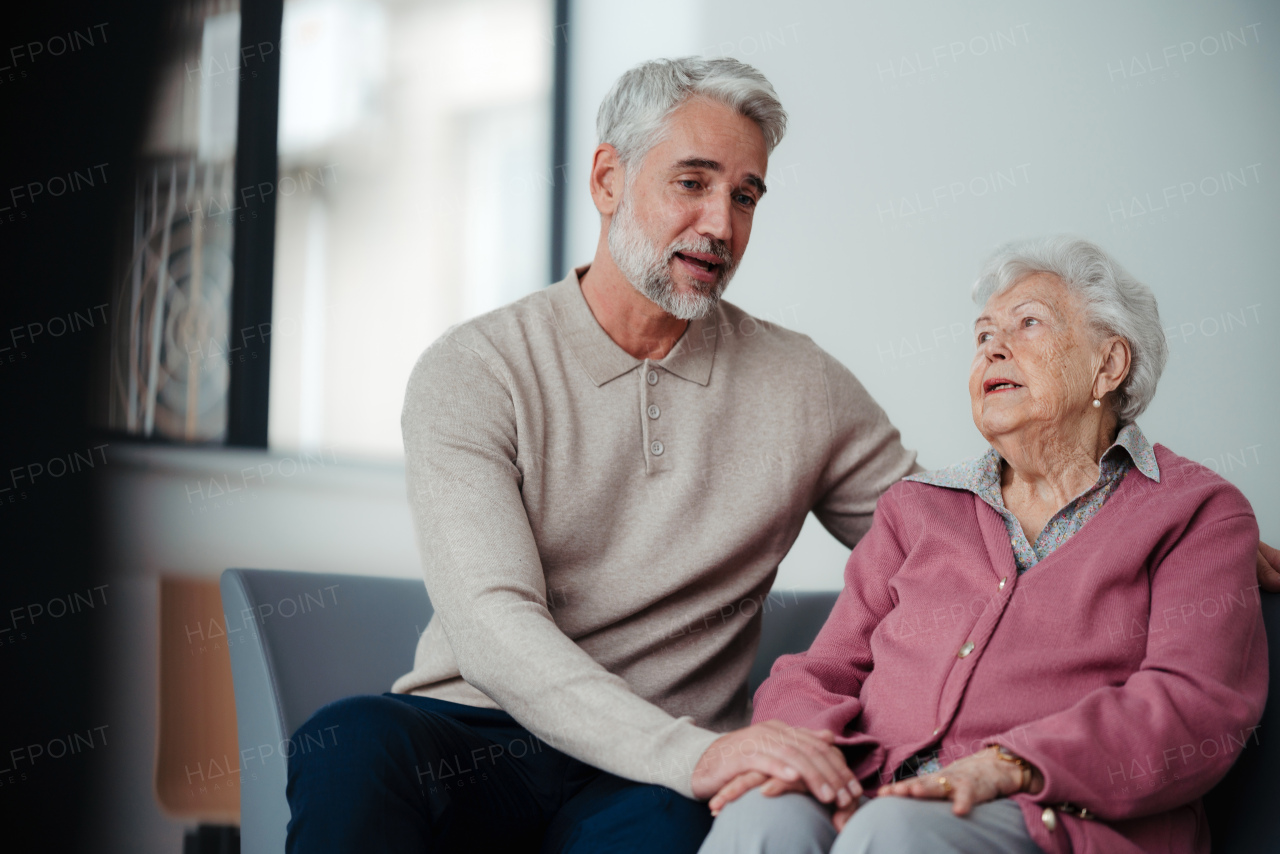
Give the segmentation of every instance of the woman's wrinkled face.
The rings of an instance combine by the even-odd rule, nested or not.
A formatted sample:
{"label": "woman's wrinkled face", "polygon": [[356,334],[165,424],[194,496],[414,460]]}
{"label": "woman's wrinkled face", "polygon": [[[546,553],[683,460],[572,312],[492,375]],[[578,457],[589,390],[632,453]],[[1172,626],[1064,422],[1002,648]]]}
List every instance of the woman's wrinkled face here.
{"label": "woman's wrinkled face", "polygon": [[974,423],[988,441],[1028,427],[1065,428],[1073,416],[1082,416],[1092,405],[1094,379],[1103,360],[1102,345],[1087,323],[1083,300],[1052,274],[1036,273],[1026,276],[1008,290],[989,299],[975,325],[976,352],[971,369],[969,385]]}

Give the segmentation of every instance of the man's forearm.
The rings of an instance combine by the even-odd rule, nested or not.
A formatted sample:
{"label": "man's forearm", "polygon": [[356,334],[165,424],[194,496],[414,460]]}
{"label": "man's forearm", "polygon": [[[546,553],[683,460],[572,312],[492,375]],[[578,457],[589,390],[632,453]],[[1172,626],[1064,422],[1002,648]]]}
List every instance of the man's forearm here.
{"label": "man's forearm", "polygon": [[[537,603],[514,600],[511,607],[494,608],[491,594],[483,607],[472,610],[452,602],[443,621],[463,678],[495,701],[525,727],[552,746],[588,764],[629,779],[661,784],[692,798],[691,776],[698,759],[720,734],[699,728],[688,718],[676,718],[635,694],[621,677],[607,671],[561,632],[549,616],[537,616]],[[489,612],[506,615],[496,620],[487,616]]]}

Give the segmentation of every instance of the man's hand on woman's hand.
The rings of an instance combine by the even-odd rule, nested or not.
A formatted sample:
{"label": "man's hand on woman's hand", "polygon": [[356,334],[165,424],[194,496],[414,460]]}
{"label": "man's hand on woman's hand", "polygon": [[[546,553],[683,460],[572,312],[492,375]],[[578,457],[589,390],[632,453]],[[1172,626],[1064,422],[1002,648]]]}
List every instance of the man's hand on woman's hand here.
{"label": "man's hand on woman's hand", "polygon": [[[713,815],[717,815],[728,804],[753,788],[760,787],[763,795],[772,797],[787,793],[804,793],[808,790],[801,780],[792,781],[766,775],[757,771],[750,771],[739,775],[723,787],[708,803]],[[837,831],[843,830],[845,824],[857,809],[863,791],[856,779],[850,781],[844,790],[851,796],[847,799],[837,798],[832,818],[833,823]]]}
{"label": "man's hand on woman's hand", "polygon": [[834,736],[828,731],[817,732],[803,728],[791,727],[778,721],[767,721],[722,735],[704,753],[693,771],[692,786],[695,797],[706,798],[716,795],[738,778],[753,772],[759,773],[761,782],[769,777],[800,786],[800,790],[808,790],[820,801],[843,806],[857,800],[849,786],[859,787],[846,763],[843,754],[834,744]]}
{"label": "man's hand on woman's hand", "polygon": [[1256,567],[1259,584],[1262,590],[1273,593],[1280,592],[1280,551],[1260,541],[1257,556],[1257,563]]}
{"label": "man's hand on woman's hand", "polygon": [[[937,773],[907,779],[881,787],[877,794],[881,796],[895,796],[925,799],[950,799],[953,803],[953,814],[966,815],[976,805],[1021,791],[1025,776],[1022,768],[1012,762],[999,758],[995,748],[990,748],[952,763]],[[1042,776],[1033,767],[1027,792],[1035,793],[1040,791],[1044,785]]]}

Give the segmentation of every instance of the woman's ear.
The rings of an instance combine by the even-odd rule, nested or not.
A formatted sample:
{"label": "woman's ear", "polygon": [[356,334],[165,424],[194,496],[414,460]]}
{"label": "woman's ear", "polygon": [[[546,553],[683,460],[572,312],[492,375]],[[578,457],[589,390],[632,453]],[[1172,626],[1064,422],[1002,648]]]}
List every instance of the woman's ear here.
{"label": "woman's ear", "polygon": [[1131,365],[1131,351],[1128,341],[1121,337],[1112,337],[1108,341],[1103,352],[1103,360],[1094,383],[1094,397],[1098,399],[1118,388],[1127,376]]}

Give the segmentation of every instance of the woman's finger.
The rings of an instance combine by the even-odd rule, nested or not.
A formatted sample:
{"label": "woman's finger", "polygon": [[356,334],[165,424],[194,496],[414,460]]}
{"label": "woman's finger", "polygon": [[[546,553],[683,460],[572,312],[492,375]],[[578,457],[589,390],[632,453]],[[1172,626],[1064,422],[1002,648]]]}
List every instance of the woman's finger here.
{"label": "woman's finger", "polygon": [[882,794],[920,799],[947,799],[955,788],[954,777],[947,774],[934,774],[923,777],[908,778],[881,790]]}
{"label": "woman's finger", "polygon": [[974,791],[974,784],[968,777],[955,780],[950,797],[953,803],[953,813],[959,816],[968,814],[975,802]]}
{"label": "woman's finger", "polygon": [[912,797],[930,799],[938,797],[941,793],[940,787],[936,780],[927,778],[917,778],[909,783],[909,792]]}
{"label": "woman's finger", "polygon": [[832,820],[834,826],[838,833],[843,831],[847,823],[860,806],[860,799],[856,799],[849,805],[838,809],[833,813]]}
{"label": "woman's finger", "polygon": [[759,785],[770,778],[763,772],[752,770],[738,775],[722,787],[712,799],[711,803],[718,801],[723,803],[736,798],[749,789]]}
{"label": "woman's finger", "polygon": [[907,796],[910,790],[910,784],[918,778],[911,777],[881,786],[877,793],[880,796]]}
{"label": "woman's finger", "polygon": [[796,792],[802,793],[806,791],[803,781],[788,781],[775,778],[765,783],[761,789],[762,794],[768,797],[775,797],[782,794]]}
{"label": "woman's finger", "polygon": [[714,816],[727,805],[748,791],[769,779],[766,775],[758,771],[750,771],[739,775],[727,784],[709,801],[708,806]]}

